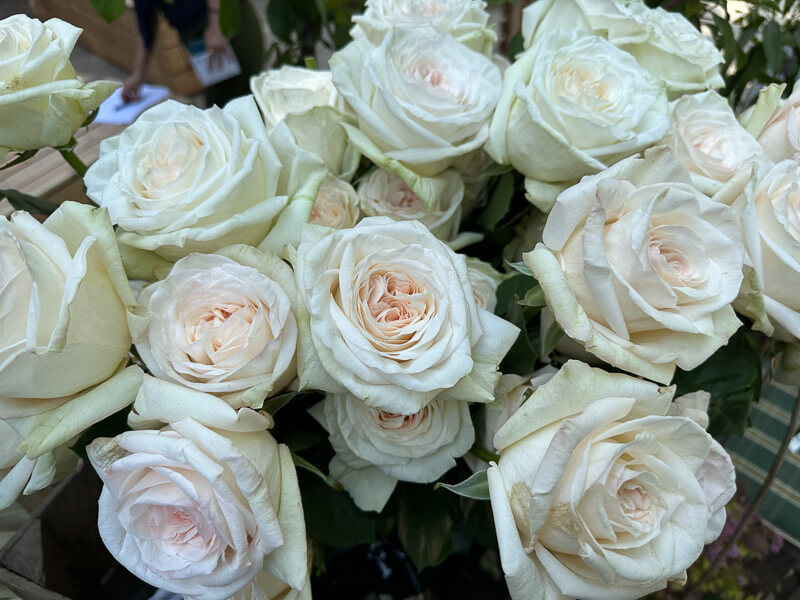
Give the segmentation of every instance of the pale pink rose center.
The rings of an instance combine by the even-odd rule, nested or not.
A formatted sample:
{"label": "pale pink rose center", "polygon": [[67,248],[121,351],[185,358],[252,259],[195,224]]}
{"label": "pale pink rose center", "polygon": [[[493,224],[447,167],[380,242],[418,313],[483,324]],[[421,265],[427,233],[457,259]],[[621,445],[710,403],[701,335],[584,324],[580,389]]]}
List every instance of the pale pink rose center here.
{"label": "pale pink rose center", "polygon": [[395,274],[375,273],[370,276],[369,283],[369,294],[367,303],[371,315],[375,321],[385,324],[395,324],[407,322],[417,317],[425,308],[409,297],[420,292],[416,284],[410,279]]}
{"label": "pale pink rose center", "polygon": [[[187,331],[187,344],[185,350],[194,362],[205,364],[213,364],[218,359],[222,359],[230,352],[241,348],[248,343],[248,337],[254,326],[253,323],[260,308],[250,303],[224,302],[209,307],[193,320]],[[267,332],[269,338],[271,339],[271,332]]]}
{"label": "pale pink rose center", "polygon": [[193,168],[193,163],[204,144],[202,139],[191,129],[184,127],[173,126],[162,136],[155,143],[151,150],[141,157],[137,166],[135,187],[140,195],[144,198],[158,198],[165,194],[165,189],[178,180],[189,169]]}
{"label": "pale pink rose center", "polygon": [[421,410],[410,415],[405,415],[383,411],[378,411],[378,426],[385,430],[406,430],[414,428],[428,417],[430,411],[428,406]]}
{"label": "pale pink rose center", "polygon": [[634,481],[628,481],[623,484],[617,492],[617,497],[623,512],[627,517],[634,521],[647,525],[652,525],[654,518],[654,507],[647,489],[643,487]]}

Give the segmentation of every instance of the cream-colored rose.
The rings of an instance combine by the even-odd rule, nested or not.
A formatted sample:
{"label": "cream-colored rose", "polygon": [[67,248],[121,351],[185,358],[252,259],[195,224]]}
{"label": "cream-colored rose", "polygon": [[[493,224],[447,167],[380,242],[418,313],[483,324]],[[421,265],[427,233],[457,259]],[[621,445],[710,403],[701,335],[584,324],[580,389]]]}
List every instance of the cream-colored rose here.
{"label": "cream-colored rose", "polygon": [[349,109],[333,85],[331,73],[285,65],[279,69],[269,70],[251,78],[250,87],[270,133],[281,120],[286,123],[300,146],[322,158],[331,172],[349,181],[358,166],[360,155],[348,141],[347,136],[340,123],[352,123],[354,119]]}
{"label": "cream-colored rose", "polygon": [[351,229],[335,230],[306,226],[294,263],[301,303],[299,319],[301,343],[298,367],[301,388],[319,389],[332,393],[351,393],[373,407],[396,414],[414,414],[439,396],[470,402],[492,401],[494,386],[500,375],[496,369],[518,334],[518,328],[476,305],[464,258],[435,237],[418,221],[395,221],[382,217],[368,217]]}
{"label": "cream-colored rose", "polygon": [[248,246],[233,246],[212,254],[193,254],[178,261],[165,279],[152,284],[141,292],[136,310],[129,316],[133,341],[143,361],[156,377],[221,397],[235,408],[243,406],[260,409],[266,396],[282,391],[296,375],[297,324],[296,319],[296,289],[292,271],[281,259]]}
{"label": "cream-colored rose", "polygon": [[[43,489],[55,481],[75,472],[79,459],[78,455],[65,446],[60,446],[31,459],[17,449],[25,438],[4,420],[0,418],[0,511],[11,510],[20,495],[27,495]],[[4,545],[5,541],[0,530],[0,548]],[[0,587],[0,599],[3,598],[1,585]]]}
{"label": "cream-colored rose", "polygon": [[455,459],[465,454],[473,444],[475,437],[468,404],[452,398],[437,398],[417,412],[406,416],[367,406],[363,401],[349,394],[330,394],[320,403],[312,407],[309,412],[330,434],[330,441],[336,453],[330,464],[330,475],[341,483],[361,509],[381,512],[399,481],[426,483],[434,481],[456,465]]}
{"label": "cream-colored rose", "polygon": [[69,60],[73,48],[82,30],[59,19],[51,19],[44,23],[20,14],[0,20],[0,161],[9,150],[27,150],[50,146],[62,146],[68,143],[77,129],[85,122],[90,112],[96,109],[120,84],[110,81],[96,81],[86,84],[77,76]]}
{"label": "cream-colored rose", "polygon": [[468,276],[471,284],[475,301],[478,306],[487,310],[493,313],[497,303],[496,292],[498,285],[508,276],[499,272],[489,264],[473,257],[467,257]]}
{"label": "cream-colored rose", "polygon": [[268,137],[254,101],[248,96],[231,101],[223,110],[215,107],[204,110],[169,100],[148,110],[120,135],[103,141],[99,159],[89,169],[85,178],[87,193],[94,201],[108,209],[112,222],[120,227],[118,238],[130,277],[146,279],[163,276],[168,264],[193,252],[212,252],[235,243],[259,245],[265,250],[280,251],[286,243],[294,243],[302,223],[306,223],[326,169],[318,158],[297,146],[285,125],[278,125]]}
{"label": "cream-colored rose", "polygon": [[768,158],[776,163],[786,159],[800,160],[800,87],[777,107],[763,128],[757,134],[757,138]]}
{"label": "cream-colored rose", "polygon": [[219,398],[189,390],[195,396],[184,406],[180,395],[172,397],[168,389],[181,387],[167,382],[159,394],[141,395],[134,405],[134,424],[166,424],[164,428],[127,431],[113,438],[97,438],[86,448],[90,459],[104,484],[99,503],[98,526],[102,539],[114,558],[138,577],[155,586],[199,600],[225,600],[251,585],[262,569],[298,592],[308,585],[309,568],[303,512],[296,474],[289,449],[277,443],[266,430],[273,425],[270,416],[245,408],[236,411]]}
{"label": "cream-colored rose", "polygon": [[[10,218],[0,217],[0,353],[0,416],[21,438],[16,445],[32,468],[34,460],[40,470],[49,461],[48,478],[53,479],[54,452],[91,425],[120,410],[132,402],[141,376],[137,368],[122,370],[127,363],[131,340],[126,320],[126,309],[134,303],[106,211],[73,202],[65,202],[42,224],[25,212],[14,212]],[[42,488],[49,480],[35,484]]]}
{"label": "cream-colored rose", "polygon": [[500,71],[491,60],[430,27],[397,27],[391,29],[378,46],[364,38],[352,42],[333,56],[330,61],[334,84],[357,115],[358,128],[345,125],[352,142],[376,164],[393,171],[390,165],[396,161],[420,176],[428,177],[441,173],[457,159],[482,146],[488,136],[488,123],[497,102],[501,80]]}
{"label": "cream-colored rose", "polygon": [[735,205],[742,211],[741,221],[747,256],[744,281],[735,308],[755,320],[754,328],[787,341],[800,340],[800,300],[797,291],[800,280],[800,165],[792,160],[785,160],[775,165],[768,163],[760,168],[752,183]]}
{"label": "cream-colored rose", "polygon": [[575,182],[582,176],[594,173],[653,144],[662,138],[669,126],[667,98],[662,85],[636,63],[633,58],[601,37],[578,30],[559,30],[542,35],[532,47],[520,55],[504,75],[502,94],[493,118],[486,150],[498,163],[510,164],[532,182],[566,183]]}
{"label": "cream-colored rose", "polygon": [[705,37],[683,15],[660,8],[649,9],[642,0],[625,1],[611,0],[541,0],[524,9],[522,31],[526,49],[555,28],[582,29],[604,37],[613,44],[633,56],[641,66],[663,82],[672,98],[684,94],[720,88],[724,83],[719,69],[724,61],[712,41]]}
{"label": "cream-colored rose", "polygon": [[453,239],[457,235],[461,218],[461,206],[464,195],[464,182],[455,170],[447,170],[444,174],[447,183],[446,187],[431,206],[426,206],[424,200],[412,191],[402,178],[382,169],[376,169],[363,179],[358,188],[361,209],[365,216],[385,216],[397,221],[404,220],[417,220],[429,228],[436,237],[445,241]]}
{"label": "cream-colored rose", "polygon": [[744,252],[736,212],[721,201],[711,199],[690,186],[688,175],[665,148],[647,152],[644,159],[632,157],[595,176],[588,177],[559,196],[545,226],[542,243],[523,257],[543,289],[549,307],[567,336],[583,344],[587,351],[619,368],[665,384],[671,380],[676,365],[686,370],[696,367],[722,346],[740,325],[730,305],[736,297],[741,283]]}
{"label": "cream-colored rose", "polygon": [[714,540],[724,527],[725,505],[735,493],[734,469],[729,456],[698,423],[670,406],[674,390],[621,374],[610,374],[571,360],[547,383],[539,387],[497,433],[494,440],[501,457],[488,471],[490,493],[503,570],[513,600],[529,599],[574,598],[618,600],[638,598],[665,587],[669,581],[685,579],[685,571],[700,555],[705,544]]}
{"label": "cream-colored rose", "polygon": [[448,34],[470,48],[487,56],[491,55],[492,46],[497,38],[492,26],[488,25],[489,15],[486,9],[486,3],[481,0],[367,0],[364,13],[353,17],[354,26],[349,33],[354,40],[366,37],[373,45],[378,45],[392,28],[399,27],[432,27],[437,31]]}
{"label": "cream-colored rose", "polygon": [[359,197],[352,185],[341,179],[328,175],[321,186],[314,204],[309,222],[313,224],[339,229],[352,227],[358,222],[361,216],[359,206]]}
{"label": "cream-colored rose", "polygon": [[715,92],[709,91],[701,94],[684,96],[671,105],[671,134],[664,142],[672,149],[682,166],[690,172],[693,184],[703,192],[712,195],[726,182],[742,169],[747,162],[764,158],[760,144],[738,122],[726,100]]}

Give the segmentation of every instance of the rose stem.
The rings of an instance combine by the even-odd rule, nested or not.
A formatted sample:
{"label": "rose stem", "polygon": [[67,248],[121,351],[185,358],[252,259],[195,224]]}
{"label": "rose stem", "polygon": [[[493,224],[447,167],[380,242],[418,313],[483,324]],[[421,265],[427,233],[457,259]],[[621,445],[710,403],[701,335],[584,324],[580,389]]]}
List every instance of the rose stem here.
{"label": "rose stem", "polygon": [[64,149],[58,150],[64,159],[76,172],[82,179],[86,173],[88,168],[72,150]]}
{"label": "rose stem", "polygon": [[800,421],[800,389],[795,399],[793,411],[788,424],[786,433],[776,455],[772,465],[761,486],[742,516],[732,535],[725,544],[696,582],[687,586],[684,590],[684,599],[689,600],[694,600],[699,597],[702,592],[699,588],[714,572],[717,565],[729,552],[736,542],[738,538],[755,514],[760,503],[766,495],[776,477]]}
{"label": "rose stem", "polygon": [[469,452],[478,458],[486,462],[497,462],[499,459],[499,455],[490,452],[486,449],[475,443],[471,448]]}

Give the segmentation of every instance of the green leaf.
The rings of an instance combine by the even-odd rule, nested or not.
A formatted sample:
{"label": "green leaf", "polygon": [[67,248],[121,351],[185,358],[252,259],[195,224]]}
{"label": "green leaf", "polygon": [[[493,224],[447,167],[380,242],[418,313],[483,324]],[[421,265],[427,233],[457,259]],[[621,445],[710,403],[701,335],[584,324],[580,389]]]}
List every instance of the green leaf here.
{"label": "green leaf", "polygon": [[398,486],[397,517],[397,528],[399,537],[405,551],[419,572],[427,567],[439,564],[446,558],[450,551],[453,522],[451,514],[451,496],[439,494],[427,486],[413,485],[408,484],[403,486]]}
{"label": "green leaf", "polygon": [[757,346],[748,330],[742,328],[730,339],[727,345],[722,347],[700,366],[690,371],[676,370],[674,381],[677,386],[676,396],[704,389],[712,395],[709,410],[709,433],[718,438],[731,434],[742,433],[747,425],[751,404],[759,400],[761,385],[761,361]]}
{"label": "green leaf", "polygon": [[763,39],[764,50],[768,67],[772,74],[778,74],[782,71],[784,63],[784,55],[781,37],[782,30],[779,24],[774,21],[770,21],[764,28],[762,35]]}
{"label": "green leaf", "polygon": [[[289,391],[275,396],[266,400],[263,405],[262,409],[268,412],[269,414],[274,416],[277,412],[292,400],[296,398],[308,395],[308,392],[303,392]],[[313,393],[315,397],[318,394]]]}
{"label": "green leaf", "polygon": [[268,2],[267,7],[267,18],[270,29],[274,35],[286,42],[292,42],[292,32],[300,33],[308,27],[311,23],[319,21],[319,15],[315,0],[293,0],[289,2],[284,1],[276,2]]}
{"label": "green leaf", "polygon": [[11,189],[0,189],[0,199],[5,196],[16,210],[23,210],[30,213],[48,215],[55,211],[60,205],[45,199],[30,195]]}
{"label": "green leaf", "polygon": [[307,530],[308,535],[313,539],[326,545],[342,547],[371,543],[377,540],[375,531],[377,519],[377,513],[367,513],[358,509],[346,492],[333,490],[318,478],[304,471],[298,471],[298,475]]}
{"label": "green leaf", "polygon": [[513,59],[519,54],[523,53],[524,47],[524,41],[521,32],[517,32],[511,40],[508,47],[508,56]]}
{"label": "green leaf", "polygon": [[220,30],[225,37],[229,39],[233,37],[239,32],[241,23],[241,12],[239,0],[220,0],[219,13],[219,22]]}
{"label": "green leaf", "polygon": [[544,293],[540,286],[536,284],[526,292],[525,296],[517,302],[523,306],[527,306],[536,308],[540,308],[546,306],[546,302]]}
{"label": "green leaf", "polygon": [[479,218],[478,223],[488,231],[493,231],[509,210],[514,192],[514,179],[512,173],[508,172],[501,176],[494,190],[487,206]]}
{"label": "green leaf", "polygon": [[517,304],[520,297],[525,297],[529,290],[538,285],[536,280],[531,276],[525,275],[520,273],[512,276],[502,281],[496,289],[496,295],[497,303],[495,313],[499,316],[503,317],[511,310],[511,306]]}
{"label": "green leaf", "polygon": [[342,491],[342,485],[338,481],[327,475],[317,467],[293,452],[292,457],[293,461],[296,466],[314,474],[328,485],[328,486],[337,491]]}
{"label": "green leaf", "polygon": [[91,4],[102,18],[109,23],[110,23],[122,15],[125,10],[125,0],[91,0]]}
{"label": "green leaf", "polygon": [[545,334],[542,344],[542,355],[546,356],[550,354],[563,336],[564,332],[555,320],[550,326]]}
{"label": "green leaf", "polygon": [[33,150],[28,150],[17,153],[16,157],[11,161],[3,165],[0,170],[4,170],[17,165],[33,157],[38,151],[38,148]]}
{"label": "green leaf", "polygon": [[481,177],[490,177],[497,176],[512,172],[513,168],[509,165],[505,165],[497,163],[492,163],[480,172]]}
{"label": "green leaf", "polygon": [[460,483],[452,485],[440,482],[435,485],[434,489],[444,488],[458,495],[478,500],[486,500],[490,499],[487,473],[486,469],[477,472],[465,480]]}

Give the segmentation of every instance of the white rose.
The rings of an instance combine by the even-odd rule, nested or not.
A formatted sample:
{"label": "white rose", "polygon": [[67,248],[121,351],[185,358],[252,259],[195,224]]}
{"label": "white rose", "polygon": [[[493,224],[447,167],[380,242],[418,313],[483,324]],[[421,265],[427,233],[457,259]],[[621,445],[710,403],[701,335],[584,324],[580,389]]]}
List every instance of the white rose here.
{"label": "white rose", "polygon": [[[514,374],[503,374],[495,389],[495,400],[491,403],[485,405],[480,408],[477,423],[479,445],[490,452],[495,453],[494,438],[496,433],[529,398],[534,391],[541,385],[549,381],[558,370],[548,364],[527,377]],[[476,472],[488,468],[488,463],[470,453],[464,457],[471,469]]]}
{"label": "white rose", "polygon": [[776,165],[766,164],[761,167],[750,187],[736,203],[743,212],[741,220],[747,255],[744,283],[735,306],[739,311],[755,320],[754,327],[770,335],[776,334],[785,341],[800,339],[800,301],[796,289],[800,282],[800,165],[792,160],[784,160]]}
{"label": "white rose", "polygon": [[359,197],[355,189],[347,181],[328,175],[321,185],[310,216],[310,223],[337,229],[342,229],[354,226],[361,218],[359,207]]}
{"label": "white rose", "polygon": [[131,340],[126,320],[126,308],[134,303],[106,211],[73,202],[65,202],[42,224],[25,212],[12,213],[10,220],[0,216],[0,348],[0,417],[22,437],[16,447],[26,456],[28,465],[50,462],[47,472],[52,481],[53,450],[64,445],[91,425],[122,409],[133,401],[142,374],[136,367],[121,371],[127,363]]}
{"label": "white rose", "polygon": [[779,162],[786,159],[800,160],[800,86],[784,101],[776,109],[762,129],[757,134],[757,138],[768,158],[774,162]]}
{"label": "white rose", "polygon": [[103,541],[115,559],[141,579],[153,585],[200,600],[225,600],[249,585],[262,569],[299,591],[308,584],[309,571],[304,520],[296,474],[289,449],[277,443],[266,430],[273,424],[270,416],[244,408],[236,411],[220,399],[194,391],[194,399],[184,407],[167,393],[137,398],[133,414],[143,421],[169,423],[160,430],[127,431],[113,438],[98,438],[87,447],[88,456],[104,483],[99,503],[98,528]]}
{"label": "white rose", "polygon": [[[78,455],[65,446],[60,446],[31,459],[17,450],[25,438],[5,421],[0,418],[0,511],[4,511],[13,505],[20,495],[28,495],[43,489],[55,481],[74,472],[79,460]],[[0,545],[5,543],[0,532]],[[0,587],[0,598],[2,598],[2,587]]]}
{"label": "white rose", "polygon": [[336,454],[330,463],[330,475],[341,483],[361,509],[381,512],[399,481],[426,483],[434,481],[456,465],[455,459],[465,454],[474,442],[475,434],[470,415],[468,403],[449,398],[437,398],[417,412],[407,415],[398,414],[367,406],[363,401],[349,394],[330,394],[322,402],[312,407],[309,412],[330,434],[330,441]]}
{"label": "white rose", "polygon": [[639,16],[643,28],[648,34],[647,39],[643,41],[609,37],[610,41],[622,49],[632,54],[640,64],[652,74],[664,82],[672,99],[682,94],[698,92],[722,87],[724,83],[720,70],[724,60],[712,41],[704,36],[696,27],[681,14],[658,8],[640,10]]}
{"label": "white rose", "polygon": [[235,408],[243,406],[259,408],[267,396],[281,391],[296,375],[297,326],[296,321],[296,289],[292,270],[277,257],[246,246],[234,246],[222,250],[217,254],[193,254],[178,261],[165,279],[152,284],[141,292],[137,308],[130,318],[133,341],[143,361],[154,376],[200,391],[218,395]]}
{"label": "white rose", "polygon": [[722,202],[713,200],[688,185],[688,175],[669,152],[664,149],[647,152],[644,159],[630,158],[595,176],[588,177],[559,196],[545,226],[542,243],[523,257],[543,289],[549,307],[567,336],[584,344],[586,350],[616,367],[666,384],[671,380],[676,365],[687,370],[696,367],[722,346],[740,325],[730,305],[736,297],[742,280],[743,248],[736,213]]}
{"label": "white rose", "polygon": [[482,146],[488,136],[488,122],[497,102],[501,80],[500,70],[488,58],[467,48],[450,37],[431,28],[398,28],[390,30],[379,46],[374,46],[366,39],[353,41],[332,57],[330,62],[334,83],[357,115],[358,129],[345,125],[352,142],[375,163],[384,167],[396,161],[419,175],[426,177],[441,173],[458,158]]}
{"label": "white rose", "polygon": [[735,492],[734,470],[728,455],[692,418],[668,415],[674,390],[620,374],[610,374],[571,360],[547,383],[539,387],[498,432],[494,441],[502,457],[488,472],[490,493],[502,564],[512,599],[584,598],[588,600],[614,600],[639,598],[685,577],[684,571],[701,555],[704,544],[713,541],[723,529],[726,504]]}
{"label": "white rose", "polygon": [[478,306],[487,310],[493,313],[497,303],[496,292],[498,286],[507,276],[494,269],[491,265],[478,259],[471,257],[467,257],[468,276],[471,284],[475,301]]}
{"label": "white rose", "polygon": [[717,191],[723,183],[731,179],[749,161],[763,157],[762,149],[756,140],[738,122],[726,100],[715,92],[711,91],[699,94],[683,96],[671,106],[671,117],[672,133],[665,141],[680,162],[690,173],[695,187],[710,195]]}
{"label": "white rose", "polygon": [[491,48],[497,37],[492,27],[488,25],[489,15],[486,9],[486,3],[480,0],[367,0],[364,13],[353,17],[354,26],[349,33],[354,40],[366,37],[373,45],[378,45],[393,27],[432,27],[439,32],[448,34],[470,48],[487,56],[491,55]]}
{"label": "white rose", "polygon": [[447,183],[446,187],[431,206],[426,206],[424,200],[412,191],[402,178],[382,169],[376,169],[363,179],[358,188],[361,209],[366,216],[386,216],[398,221],[403,220],[417,220],[429,228],[436,237],[445,241],[453,239],[457,235],[461,217],[461,206],[464,194],[464,184],[459,174],[451,169],[444,173]]}
{"label": "white rose", "polygon": [[609,0],[541,0],[524,9],[522,30],[525,48],[529,48],[548,32],[556,28],[573,29],[577,28],[603,36],[616,46],[634,56],[641,66],[664,83],[671,97],[722,87],[724,82],[719,71],[724,59],[711,41],[705,37],[683,15],[658,8],[650,9],[640,0],[627,1]]}
{"label": "white rose", "polygon": [[541,37],[529,50],[525,51],[505,73],[501,97],[492,122],[486,150],[499,163],[510,164],[530,180],[549,182],[576,182],[581,176],[594,173],[653,144],[664,136],[669,126],[667,99],[663,87],[630,56],[600,37],[578,30],[556,30]]}
{"label": "white rose", "polygon": [[113,223],[120,226],[118,239],[125,256],[129,276],[136,278],[153,279],[152,265],[176,260],[193,252],[211,252],[235,243],[260,245],[266,250],[280,250],[285,243],[292,243],[302,223],[308,221],[314,199],[325,172],[320,160],[295,144],[285,126],[278,126],[268,138],[254,101],[247,97],[234,100],[223,109],[215,107],[204,110],[169,100],[148,110],[120,135],[103,141],[99,160],[91,166],[85,177],[87,193],[94,201],[108,209]]}
{"label": "white rose", "polygon": [[300,146],[322,158],[327,166],[334,174],[349,180],[358,166],[360,155],[348,142],[347,136],[340,123],[353,121],[353,117],[341,96],[333,85],[331,73],[285,65],[279,69],[266,71],[250,78],[250,88],[262,114],[269,133],[282,121],[286,123]]}
{"label": "white rose", "polygon": [[82,30],[59,19],[51,19],[44,23],[23,15],[14,15],[0,21],[0,161],[9,150],[27,150],[50,146],[62,146],[68,144],[74,133],[86,120],[90,112],[96,109],[120,84],[110,81],[96,81],[86,84],[77,76],[69,60],[73,48]]}
{"label": "white rose", "polygon": [[370,216],[350,230],[332,230],[306,226],[294,261],[299,293],[304,305],[299,316],[301,343],[298,367],[301,388],[321,389],[333,393],[351,392],[370,406],[398,414],[417,413],[438,396],[474,402],[492,401],[494,385],[499,377],[497,366],[516,338],[519,329],[476,305],[468,276],[465,259],[436,238],[421,223]]}

